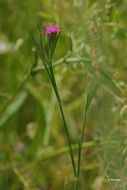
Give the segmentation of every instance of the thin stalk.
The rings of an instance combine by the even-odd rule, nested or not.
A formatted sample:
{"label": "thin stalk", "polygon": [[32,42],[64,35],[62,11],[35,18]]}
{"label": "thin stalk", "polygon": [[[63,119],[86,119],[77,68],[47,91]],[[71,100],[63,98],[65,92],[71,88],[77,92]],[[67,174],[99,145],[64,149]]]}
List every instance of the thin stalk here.
{"label": "thin stalk", "polygon": [[76,169],[75,165],[74,156],[72,148],[71,141],[68,129],[65,119],[64,112],[62,106],[61,101],[57,102],[59,103],[59,105],[61,113],[63,119],[64,125],[66,132],[68,142],[70,153],[72,163],[74,175],[76,176]]}
{"label": "thin stalk", "polygon": [[52,77],[52,81],[50,77],[50,80],[51,82],[56,96],[57,98],[58,103],[60,110],[64,125],[66,134],[67,135],[67,139],[69,148],[69,151],[71,159],[73,170],[75,177],[76,175],[76,169],[75,165],[74,156],[72,148],[70,136],[67,124],[66,123],[65,117],[61,101],[58,90],[54,74],[51,59],[48,64],[49,65],[50,73]]}
{"label": "thin stalk", "polygon": [[74,190],[78,190],[79,186],[79,178],[76,178],[74,186]]}
{"label": "thin stalk", "polygon": [[77,171],[76,176],[77,178],[75,184],[75,190],[78,190],[79,184],[80,173],[81,167],[81,158],[83,145],[84,133],[86,125],[87,113],[89,107],[92,99],[93,98],[96,91],[98,85],[96,85],[91,88],[87,89],[85,99],[85,108],[84,119],[82,128],[80,134],[78,146],[78,156]]}
{"label": "thin stalk", "polygon": [[84,118],[83,125],[80,136],[79,141],[79,146],[78,159],[78,164],[77,177],[79,177],[80,173],[81,161],[81,157],[82,149],[83,145],[84,133],[86,126],[87,110],[85,107],[85,113]]}
{"label": "thin stalk", "polygon": [[81,158],[83,145],[84,133],[86,126],[87,113],[87,109],[85,107],[85,112],[83,125],[80,136],[78,146],[78,163],[76,177],[75,186],[75,190],[78,190],[79,184],[80,173],[81,167]]}

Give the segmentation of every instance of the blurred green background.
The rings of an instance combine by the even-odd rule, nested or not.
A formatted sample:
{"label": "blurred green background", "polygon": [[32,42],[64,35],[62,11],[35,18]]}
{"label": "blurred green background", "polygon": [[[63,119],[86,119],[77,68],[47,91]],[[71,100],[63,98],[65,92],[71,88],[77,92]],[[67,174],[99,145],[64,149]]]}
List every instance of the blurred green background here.
{"label": "blurred green background", "polygon": [[[126,139],[127,135],[127,76],[127,6],[127,0],[36,0],[0,0],[0,190],[72,190],[74,178],[71,163],[68,155],[67,146],[63,124],[56,99],[48,78],[40,61],[36,59],[36,53],[33,46],[32,34],[37,30],[37,24],[41,22],[45,26],[49,24],[54,20],[61,25],[63,30],[54,56],[55,74],[71,135],[72,141],[75,144],[78,140],[80,128],[82,127],[84,112],[84,96],[86,84],[86,72],[88,76],[88,84],[91,85],[98,83],[99,85],[97,92],[92,102],[87,119],[87,126],[85,134],[86,147],[83,152],[81,171],[81,190],[127,190],[127,143]],[[75,159],[77,156],[77,152],[75,148]]]}

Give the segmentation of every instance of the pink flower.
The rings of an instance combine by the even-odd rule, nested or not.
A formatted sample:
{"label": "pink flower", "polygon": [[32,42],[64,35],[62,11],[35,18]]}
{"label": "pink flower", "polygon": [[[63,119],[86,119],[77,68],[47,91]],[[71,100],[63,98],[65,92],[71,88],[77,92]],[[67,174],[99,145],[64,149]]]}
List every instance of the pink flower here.
{"label": "pink flower", "polygon": [[52,30],[52,32],[56,32],[57,30],[57,25],[56,24],[52,24],[52,28],[51,26]]}
{"label": "pink flower", "polygon": [[57,28],[57,25],[53,23],[51,27],[49,26],[47,26],[45,30],[45,34],[48,35],[54,33],[58,33],[62,32],[62,29],[61,28]]}
{"label": "pink flower", "polygon": [[45,34],[51,34],[52,32],[52,28],[47,26],[45,30]]}

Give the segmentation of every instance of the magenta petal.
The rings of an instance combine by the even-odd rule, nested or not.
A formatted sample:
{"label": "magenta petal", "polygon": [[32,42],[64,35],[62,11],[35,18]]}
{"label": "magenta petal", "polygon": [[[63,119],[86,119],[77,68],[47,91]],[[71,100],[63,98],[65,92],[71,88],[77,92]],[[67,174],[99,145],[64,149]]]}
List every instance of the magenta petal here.
{"label": "magenta petal", "polygon": [[51,29],[52,27],[52,32],[56,32],[57,28],[57,25],[56,24],[52,24],[52,25]]}
{"label": "magenta petal", "polygon": [[57,29],[57,25],[56,24],[52,24],[52,29]]}
{"label": "magenta petal", "polygon": [[46,27],[46,31],[51,32],[52,32],[52,28],[50,27]]}
{"label": "magenta petal", "polygon": [[62,32],[62,29],[61,28],[57,28],[57,25],[53,23],[51,27],[49,26],[48,25],[45,29],[45,34],[48,35],[54,33],[58,33]]}
{"label": "magenta petal", "polygon": [[46,27],[45,33],[47,34],[51,34],[52,32],[52,28],[50,27]]}

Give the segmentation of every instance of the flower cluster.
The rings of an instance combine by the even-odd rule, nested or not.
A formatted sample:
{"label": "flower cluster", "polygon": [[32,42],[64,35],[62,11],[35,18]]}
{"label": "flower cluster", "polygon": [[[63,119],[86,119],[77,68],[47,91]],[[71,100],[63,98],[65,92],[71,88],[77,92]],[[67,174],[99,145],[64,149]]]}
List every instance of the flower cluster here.
{"label": "flower cluster", "polygon": [[42,30],[41,26],[38,25],[38,32],[34,39],[35,46],[39,55],[42,60],[42,61],[46,62],[50,62],[53,57],[57,44],[58,41],[61,33],[62,31],[62,29],[57,26],[58,25],[54,23],[53,22],[51,26],[46,26],[44,30],[44,32],[42,32]]}
{"label": "flower cluster", "polygon": [[52,26],[47,26],[45,29],[45,34],[48,35],[55,33],[59,33],[63,31],[62,30],[61,28],[57,28],[57,25],[53,23]]}

